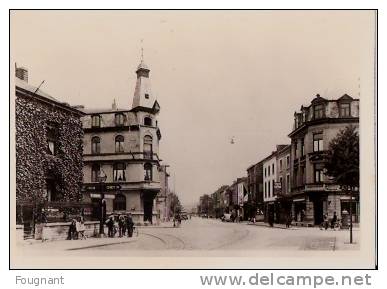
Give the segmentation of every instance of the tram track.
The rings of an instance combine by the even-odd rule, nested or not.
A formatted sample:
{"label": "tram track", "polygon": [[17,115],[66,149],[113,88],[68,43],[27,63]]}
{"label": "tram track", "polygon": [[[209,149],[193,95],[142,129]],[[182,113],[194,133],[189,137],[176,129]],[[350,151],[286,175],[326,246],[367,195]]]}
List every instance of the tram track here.
{"label": "tram track", "polygon": [[236,236],[229,240],[220,244],[217,244],[217,245],[210,248],[208,249],[211,250],[217,250],[225,248],[241,241],[248,237],[248,236],[250,233],[251,232],[247,229],[242,230],[234,229],[233,232],[232,236]]}
{"label": "tram track", "polygon": [[153,234],[141,232],[138,234],[148,236],[156,239],[162,242],[167,250],[182,250],[187,249],[187,245],[185,241],[178,237],[170,234],[160,233],[162,234]]}

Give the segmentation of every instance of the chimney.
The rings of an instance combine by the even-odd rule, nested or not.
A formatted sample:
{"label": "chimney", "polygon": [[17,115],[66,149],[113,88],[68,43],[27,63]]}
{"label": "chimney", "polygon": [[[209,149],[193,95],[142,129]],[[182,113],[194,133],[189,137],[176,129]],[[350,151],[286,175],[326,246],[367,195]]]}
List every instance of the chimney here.
{"label": "chimney", "polygon": [[28,70],[26,68],[22,67],[16,67],[15,73],[17,78],[18,78],[28,83]]}

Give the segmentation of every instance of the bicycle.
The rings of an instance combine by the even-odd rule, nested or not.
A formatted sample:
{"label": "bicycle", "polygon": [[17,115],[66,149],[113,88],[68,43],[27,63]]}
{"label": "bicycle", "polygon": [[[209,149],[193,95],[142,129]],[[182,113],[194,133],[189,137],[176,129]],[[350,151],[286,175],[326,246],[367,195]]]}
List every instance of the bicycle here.
{"label": "bicycle", "polygon": [[342,224],[340,219],[338,219],[333,225],[333,227],[330,227],[334,230],[341,230],[342,228]]}
{"label": "bicycle", "polygon": [[321,230],[325,230],[323,229],[327,230],[329,226],[328,221],[324,221],[320,223],[319,228]]}

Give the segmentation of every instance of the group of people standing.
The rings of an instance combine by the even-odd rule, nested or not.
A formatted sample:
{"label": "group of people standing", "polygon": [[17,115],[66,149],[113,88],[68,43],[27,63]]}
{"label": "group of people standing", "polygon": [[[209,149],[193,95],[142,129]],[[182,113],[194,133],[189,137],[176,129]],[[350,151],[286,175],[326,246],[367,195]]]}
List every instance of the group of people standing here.
{"label": "group of people standing", "polygon": [[323,229],[327,230],[329,226],[333,229],[337,226],[338,226],[338,220],[336,212],[334,212],[334,214],[332,218],[329,223],[327,214],[324,214],[323,219],[323,221],[320,226],[320,230],[321,229],[325,228]]}
{"label": "group of people standing", "polygon": [[85,231],[85,227],[84,220],[83,216],[79,216],[79,217],[72,219],[70,225],[67,239],[69,240],[82,239],[86,239]]}
{"label": "group of people standing", "polygon": [[124,237],[126,234],[128,238],[133,236],[133,232],[135,228],[133,220],[131,215],[130,213],[127,215],[122,215],[124,214],[114,217],[115,216],[110,216],[105,222],[107,226],[108,230],[108,237],[112,238],[115,237],[115,236],[118,231],[119,237]]}

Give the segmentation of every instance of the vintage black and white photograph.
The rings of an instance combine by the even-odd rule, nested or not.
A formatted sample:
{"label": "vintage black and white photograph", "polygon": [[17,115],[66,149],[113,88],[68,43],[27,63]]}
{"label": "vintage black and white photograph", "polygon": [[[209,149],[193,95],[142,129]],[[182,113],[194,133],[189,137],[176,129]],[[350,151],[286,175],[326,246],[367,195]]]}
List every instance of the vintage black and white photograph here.
{"label": "vintage black and white photograph", "polygon": [[11,188],[11,268],[236,268],[371,268],[375,266],[376,195],[375,166],[376,40],[377,13],[371,10],[81,10],[12,10],[10,14]]}

